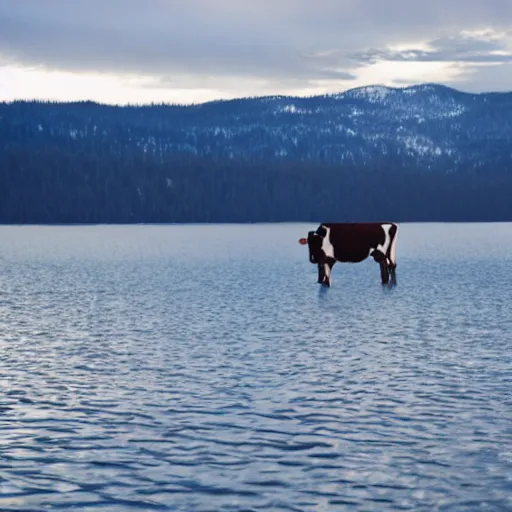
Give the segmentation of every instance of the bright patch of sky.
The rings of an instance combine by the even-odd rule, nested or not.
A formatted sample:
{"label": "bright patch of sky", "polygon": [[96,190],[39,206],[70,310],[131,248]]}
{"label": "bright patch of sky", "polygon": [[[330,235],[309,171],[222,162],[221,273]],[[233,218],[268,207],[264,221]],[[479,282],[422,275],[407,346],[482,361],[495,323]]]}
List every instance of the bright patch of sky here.
{"label": "bright patch of sky", "polygon": [[88,100],[114,104],[143,103],[197,103],[214,99],[284,94],[302,96],[339,92],[366,85],[400,86],[436,82],[471,92],[512,90],[512,2],[508,0],[432,0],[422,3],[405,0],[318,0],[314,2],[295,0],[260,0],[256,3],[233,0],[94,0],[79,2],[67,0],[0,0],[0,101],[17,99]]}

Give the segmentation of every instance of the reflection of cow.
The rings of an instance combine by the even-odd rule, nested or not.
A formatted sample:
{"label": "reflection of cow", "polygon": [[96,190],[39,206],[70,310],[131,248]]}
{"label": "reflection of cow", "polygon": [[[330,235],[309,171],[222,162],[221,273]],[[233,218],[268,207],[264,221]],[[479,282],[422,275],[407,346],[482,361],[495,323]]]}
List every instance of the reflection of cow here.
{"label": "reflection of cow", "polygon": [[395,273],[396,266],[395,246],[398,227],[393,223],[322,223],[316,230],[308,232],[308,238],[299,240],[302,245],[308,244],[310,262],[318,265],[318,283],[329,287],[331,283],[331,270],[336,262],[349,262],[353,263],[360,262],[371,256],[379,263],[382,283],[386,285],[390,281],[396,284]]}

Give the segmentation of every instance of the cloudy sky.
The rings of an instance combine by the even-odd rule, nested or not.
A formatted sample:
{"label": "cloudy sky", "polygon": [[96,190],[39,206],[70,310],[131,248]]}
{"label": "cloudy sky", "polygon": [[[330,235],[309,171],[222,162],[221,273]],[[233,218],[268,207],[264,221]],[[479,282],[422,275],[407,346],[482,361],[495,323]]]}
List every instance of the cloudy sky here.
{"label": "cloudy sky", "polygon": [[376,84],[399,86],[436,81],[466,91],[512,91],[512,0],[0,0],[0,100],[39,98],[57,100],[89,99],[116,104],[157,102],[189,103],[221,98],[276,94],[306,95],[336,92],[363,85]]}

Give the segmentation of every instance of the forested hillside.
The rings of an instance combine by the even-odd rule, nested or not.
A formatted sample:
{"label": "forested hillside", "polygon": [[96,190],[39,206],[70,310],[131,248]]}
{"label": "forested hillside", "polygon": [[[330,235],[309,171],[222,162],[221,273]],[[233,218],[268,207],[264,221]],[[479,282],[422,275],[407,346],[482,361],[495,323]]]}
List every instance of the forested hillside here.
{"label": "forested hillside", "polygon": [[16,102],[0,104],[0,223],[236,222],[346,220],[447,221],[512,220],[512,94],[467,94],[434,84],[400,89],[367,87],[336,95],[307,98],[271,97],[215,102],[192,106],[168,106],[164,105],[117,107],[86,102],[72,103]]}

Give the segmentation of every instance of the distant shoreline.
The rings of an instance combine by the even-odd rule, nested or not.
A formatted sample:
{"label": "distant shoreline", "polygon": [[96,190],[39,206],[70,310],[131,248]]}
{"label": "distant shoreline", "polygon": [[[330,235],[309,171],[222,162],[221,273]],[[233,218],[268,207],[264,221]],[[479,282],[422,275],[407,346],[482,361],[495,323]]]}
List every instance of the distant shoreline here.
{"label": "distant shoreline", "polygon": [[[315,225],[327,221],[326,220],[306,221],[266,221],[244,222],[233,222],[229,221],[221,222],[145,222],[123,223],[4,223],[0,222],[0,227],[93,227],[136,226],[140,227],[149,226],[177,226],[182,227],[205,226],[231,226],[274,225],[299,225],[310,224]],[[394,222],[399,225],[418,224],[505,224],[512,223],[512,219],[508,220],[452,220],[442,221],[438,220],[406,221],[399,221],[392,219],[376,220],[375,222]],[[372,222],[374,221],[352,221],[334,220],[333,222]]]}

